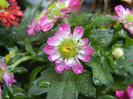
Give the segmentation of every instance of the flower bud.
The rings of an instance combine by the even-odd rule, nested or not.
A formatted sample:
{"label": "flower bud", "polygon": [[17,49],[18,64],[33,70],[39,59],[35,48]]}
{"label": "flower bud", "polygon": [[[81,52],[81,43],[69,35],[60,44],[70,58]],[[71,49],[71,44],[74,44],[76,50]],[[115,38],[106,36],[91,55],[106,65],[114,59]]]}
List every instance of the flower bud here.
{"label": "flower bud", "polygon": [[123,50],[120,48],[116,48],[112,51],[112,55],[116,58],[119,58],[123,56],[124,54]]}

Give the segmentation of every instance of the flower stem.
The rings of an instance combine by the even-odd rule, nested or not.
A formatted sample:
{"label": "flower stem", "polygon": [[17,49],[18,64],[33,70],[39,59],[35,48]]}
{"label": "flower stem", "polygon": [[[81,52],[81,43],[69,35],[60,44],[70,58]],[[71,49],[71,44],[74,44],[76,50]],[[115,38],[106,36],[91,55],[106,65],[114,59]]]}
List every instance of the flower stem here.
{"label": "flower stem", "polygon": [[67,23],[68,23],[67,18],[63,19],[64,22]]}
{"label": "flower stem", "polygon": [[31,59],[35,59],[35,60],[43,62],[44,61],[43,58],[30,56],[25,56],[23,57],[18,60],[13,64],[7,67],[10,68],[12,70],[16,67],[23,62]]}

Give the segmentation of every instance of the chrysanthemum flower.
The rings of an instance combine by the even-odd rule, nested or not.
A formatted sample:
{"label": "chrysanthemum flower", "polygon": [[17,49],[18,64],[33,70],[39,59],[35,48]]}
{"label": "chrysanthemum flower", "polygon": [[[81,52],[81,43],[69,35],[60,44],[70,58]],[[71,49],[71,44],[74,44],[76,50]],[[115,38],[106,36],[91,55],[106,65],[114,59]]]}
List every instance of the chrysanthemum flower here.
{"label": "chrysanthemum flower", "polygon": [[133,84],[131,84],[131,85],[127,87],[127,93],[126,91],[118,90],[116,93],[116,98],[119,99],[133,99]]}
{"label": "chrysanthemum flower", "polygon": [[59,0],[59,2],[55,2],[49,5],[47,9],[49,19],[50,18],[51,19],[55,18],[53,19],[58,18],[56,19],[61,18],[67,18],[68,17],[68,13],[72,12],[80,8],[81,6],[79,3],[80,0]]}
{"label": "chrysanthemum flower", "polygon": [[118,16],[114,16],[115,19],[124,24],[124,27],[129,30],[129,31],[133,36],[133,12],[131,11],[129,10],[131,9],[126,8],[126,9],[121,5],[119,5],[115,7],[115,10]]}
{"label": "chrysanthemum flower", "polygon": [[19,9],[21,9],[17,4],[16,0],[7,0],[8,2],[8,7],[6,7],[4,8],[0,6],[0,19],[4,24],[6,26],[10,26],[10,23],[14,25],[18,25],[19,17],[22,17],[23,16],[23,12]]}
{"label": "chrysanthemum flower", "polygon": [[[12,83],[14,79],[14,77],[13,73],[8,73],[6,63],[2,61],[2,63],[0,65],[0,69],[2,72],[2,78],[4,78],[6,82],[7,82],[10,87],[11,87]],[[2,79],[1,82],[3,82]]]}
{"label": "chrysanthemum flower", "polygon": [[28,29],[28,34],[31,35],[35,33],[35,32],[39,32],[41,30],[45,32],[49,31],[52,27],[53,28],[55,22],[60,18],[66,18],[68,17],[68,13],[69,13],[75,10],[80,8],[82,6],[79,4],[79,0],[67,0],[63,1],[65,0],[60,0],[59,2],[55,2],[49,5],[47,9],[45,11],[44,15],[39,18],[41,19],[34,21],[33,20],[31,25],[28,25],[29,31]]}
{"label": "chrysanthemum flower", "polygon": [[79,26],[77,26],[74,30],[73,34],[71,34],[71,30],[69,25],[66,23],[62,23],[59,28],[59,30],[55,33],[53,37],[49,38],[47,42],[48,45],[45,46],[44,51],[45,53],[49,55],[49,60],[52,62],[56,61],[56,65],[55,68],[56,72],[61,73],[66,69],[68,69],[72,68],[75,73],[78,74],[83,72],[83,67],[79,60],[79,59],[83,61],[84,62],[88,62],[90,58],[90,57],[88,56],[92,54],[94,50],[93,47],[86,45],[89,42],[87,38],[85,38],[81,39],[81,38],[83,35],[84,31],[83,27]]}
{"label": "chrysanthemum flower", "polygon": [[[2,94],[1,84],[3,84],[3,79],[7,82],[8,85],[11,87],[12,86],[12,83],[14,79],[14,76],[13,73],[10,73],[7,71],[7,66],[6,66],[6,63],[2,61],[2,62],[0,62],[0,99],[3,97],[1,95]],[[2,78],[4,78],[2,79]]]}

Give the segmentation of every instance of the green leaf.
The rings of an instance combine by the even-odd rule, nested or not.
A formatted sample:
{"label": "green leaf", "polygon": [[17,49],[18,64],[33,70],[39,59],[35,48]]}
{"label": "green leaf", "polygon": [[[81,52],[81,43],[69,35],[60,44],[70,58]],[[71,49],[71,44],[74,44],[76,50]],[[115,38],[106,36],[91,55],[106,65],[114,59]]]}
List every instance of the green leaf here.
{"label": "green leaf", "polygon": [[133,46],[130,46],[124,50],[124,54],[125,58],[121,60],[118,60],[117,62],[120,67],[121,68],[122,68],[126,69],[129,73],[133,74],[133,61],[132,63],[133,57]]}
{"label": "green leaf", "polygon": [[32,56],[36,56],[36,54],[31,44],[28,40],[26,40],[24,41],[25,45],[25,49],[30,53],[31,53]]}
{"label": "green leaf", "polygon": [[12,71],[15,73],[22,74],[28,72],[28,71],[29,70],[24,67],[17,67]]}
{"label": "green leaf", "polygon": [[105,84],[107,86],[113,83],[113,78],[110,72],[109,67],[107,63],[105,58],[103,57],[100,58],[100,60],[97,56],[96,58],[91,58],[89,62],[85,64],[88,64],[86,65],[92,68],[93,80],[94,84],[96,85],[100,85]]}
{"label": "green leaf", "polygon": [[130,38],[127,34],[124,47],[127,47],[133,45],[133,38]]}
{"label": "green leaf", "polygon": [[95,29],[97,25],[98,26],[105,24],[104,25],[108,24],[116,19],[113,18],[113,16],[107,15],[97,15],[97,16],[92,18],[90,23],[85,27],[85,32],[88,31],[88,33],[91,32],[91,31],[94,27]]}
{"label": "green leaf", "polygon": [[29,94],[32,95],[39,95],[47,92],[47,99],[77,99],[78,95],[78,93],[81,93],[87,96],[89,95],[90,97],[94,97],[95,93],[95,89],[91,81],[90,73],[88,72],[84,72],[84,73],[80,75],[76,75],[73,71],[69,70],[66,70],[64,73],[60,74],[56,73],[54,69],[55,68],[47,68],[49,69],[45,70],[42,72],[40,77],[36,79],[33,83],[33,85],[29,90]]}
{"label": "green leaf", "polygon": [[117,99],[113,96],[109,95],[105,95],[98,98],[99,99]]}
{"label": "green leaf", "polygon": [[8,7],[8,2],[5,0],[0,0],[0,6],[1,8],[5,8]]}
{"label": "green leaf", "polygon": [[91,45],[95,47],[95,48],[99,47],[102,48],[100,47],[104,48],[107,47],[110,43],[112,39],[113,35],[113,30],[109,30],[97,29],[98,30],[94,29],[91,31],[92,32],[88,34],[88,37],[91,43]]}
{"label": "green leaf", "polygon": [[45,68],[47,67],[45,66],[41,66],[36,68],[31,72],[29,82],[29,88],[30,88],[33,82],[36,78],[37,74]]}
{"label": "green leaf", "polygon": [[90,19],[94,16],[96,15],[94,14],[81,14],[79,15],[75,17],[74,17],[72,25],[77,25],[75,26],[79,25],[83,25],[89,23]]}

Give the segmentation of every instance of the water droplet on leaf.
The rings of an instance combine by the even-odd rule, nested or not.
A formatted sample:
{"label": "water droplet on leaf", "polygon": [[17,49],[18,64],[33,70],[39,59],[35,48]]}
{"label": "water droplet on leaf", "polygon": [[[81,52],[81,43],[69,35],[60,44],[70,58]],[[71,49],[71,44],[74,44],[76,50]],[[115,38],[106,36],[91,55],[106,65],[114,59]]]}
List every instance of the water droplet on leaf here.
{"label": "water droplet on leaf", "polygon": [[42,79],[42,80],[38,82],[38,86],[42,88],[50,88],[52,83],[52,81],[48,79]]}

